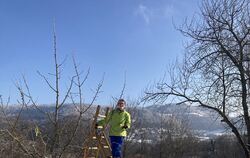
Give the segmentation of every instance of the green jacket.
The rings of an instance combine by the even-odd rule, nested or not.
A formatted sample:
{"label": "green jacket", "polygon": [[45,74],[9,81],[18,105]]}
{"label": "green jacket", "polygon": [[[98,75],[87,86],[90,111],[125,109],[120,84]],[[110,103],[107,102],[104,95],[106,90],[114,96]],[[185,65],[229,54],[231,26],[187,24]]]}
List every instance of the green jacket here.
{"label": "green jacket", "polygon": [[131,122],[130,114],[125,110],[123,111],[121,111],[117,109],[113,110],[112,110],[105,119],[98,121],[97,125],[103,126],[107,124],[111,125],[110,126],[109,136],[127,136],[127,132],[126,129],[122,128],[122,127],[126,125],[129,129],[130,128]]}

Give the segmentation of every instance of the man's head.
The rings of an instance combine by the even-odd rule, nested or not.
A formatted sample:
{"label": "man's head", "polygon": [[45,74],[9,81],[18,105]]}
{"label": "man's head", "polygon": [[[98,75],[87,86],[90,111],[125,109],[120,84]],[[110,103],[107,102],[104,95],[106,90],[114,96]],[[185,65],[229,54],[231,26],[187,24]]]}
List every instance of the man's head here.
{"label": "man's head", "polygon": [[124,99],[119,99],[117,103],[117,108],[120,110],[124,110],[126,105],[126,103]]}

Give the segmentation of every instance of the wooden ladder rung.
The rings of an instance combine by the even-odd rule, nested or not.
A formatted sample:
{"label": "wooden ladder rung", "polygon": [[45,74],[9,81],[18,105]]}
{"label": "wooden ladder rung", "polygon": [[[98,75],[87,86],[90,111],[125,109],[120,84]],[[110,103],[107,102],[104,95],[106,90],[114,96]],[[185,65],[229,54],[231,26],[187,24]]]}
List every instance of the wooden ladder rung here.
{"label": "wooden ladder rung", "polygon": [[99,113],[98,117],[102,118],[106,118],[106,116],[104,115],[100,115]]}
{"label": "wooden ladder rung", "polygon": [[[97,139],[96,136],[93,136],[92,139]],[[103,139],[106,137],[102,136],[100,137]]]}

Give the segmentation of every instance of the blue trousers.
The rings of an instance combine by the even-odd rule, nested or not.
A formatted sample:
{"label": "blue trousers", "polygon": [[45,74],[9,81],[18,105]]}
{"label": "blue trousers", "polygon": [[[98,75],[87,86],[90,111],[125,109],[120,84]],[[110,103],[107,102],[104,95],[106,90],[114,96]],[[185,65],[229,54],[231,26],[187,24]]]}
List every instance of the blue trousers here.
{"label": "blue trousers", "polygon": [[113,158],[122,158],[122,151],[123,141],[124,137],[122,136],[110,136],[111,147],[112,149],[112,154]]}

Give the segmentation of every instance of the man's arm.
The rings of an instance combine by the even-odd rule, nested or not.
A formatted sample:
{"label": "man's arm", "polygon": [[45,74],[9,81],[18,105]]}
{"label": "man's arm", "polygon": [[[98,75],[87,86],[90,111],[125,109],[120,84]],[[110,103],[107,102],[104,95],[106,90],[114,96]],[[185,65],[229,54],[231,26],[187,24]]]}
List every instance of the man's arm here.
{"label": "man's arm", "polygon": [[125,123],[123,127],[123,128],[128,129],[126,128],[130,128],[131,124],[131,118],[129,113],[128,112],[125,118]]}

